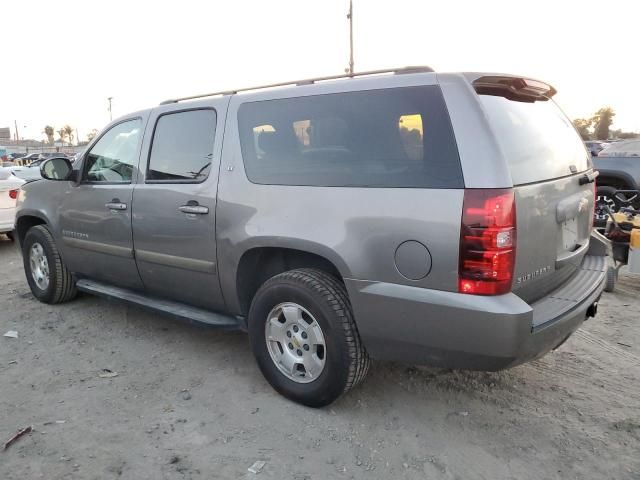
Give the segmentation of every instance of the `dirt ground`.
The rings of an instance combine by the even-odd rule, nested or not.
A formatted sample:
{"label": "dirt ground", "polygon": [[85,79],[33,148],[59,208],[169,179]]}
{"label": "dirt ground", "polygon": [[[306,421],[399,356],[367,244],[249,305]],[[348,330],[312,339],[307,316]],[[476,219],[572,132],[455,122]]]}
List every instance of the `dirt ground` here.
{"label": "dirt ground", "polygon": [[[32,424],[34,430],[0,454],[0,479],[241,479],[245,478],[314,479],[640,479],[640,278],[623,274],[617,293],[604,295],[597,319],[588,321],[565,345],[536,362],[499,373],[477,373],[375,363],[365,383],[328,408],[317,411],[294,404],[277,395],[258,372],[245,334],[215,331],[191,326],[123,304],[86,296],[61,306],[42,305],[30,295],[17,248],[2,237],[0,244],[0,334],[17,329],[18,339],[0,337],[0,442],[4,442],[18,429]],[[256,476],[246,470],[259,459],[266,464]],[[103,378],[106,369],[118,373],[115,377]]]}

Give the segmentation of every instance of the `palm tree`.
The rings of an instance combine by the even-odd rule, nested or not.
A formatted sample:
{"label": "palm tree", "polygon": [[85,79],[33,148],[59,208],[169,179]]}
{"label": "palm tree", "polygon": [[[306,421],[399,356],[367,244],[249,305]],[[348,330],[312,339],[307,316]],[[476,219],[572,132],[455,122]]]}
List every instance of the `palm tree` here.
{"label": "palm tree", "polygon": [[54,129],[51,125],[46,125],[44,128],[43,132],[47,137],[47,141],[50,145],[54,143]]}
{"label": "palm tree", "polygon": [[64,131],[69,143],[72,144],[74,139],[74,128],[67,124],[63,128]]}
{"label": "palm tree", "polygon": [[62,129],[57,130],[57,132],[59,136],[59,140],[64,144],[66,136],[66,132],[64,128],[60,128]]}
{"label": "palm tree", "polygon": [[87,134],[87,140],[90,142],[97,136],[98,132],[98,130],[94,128]]}

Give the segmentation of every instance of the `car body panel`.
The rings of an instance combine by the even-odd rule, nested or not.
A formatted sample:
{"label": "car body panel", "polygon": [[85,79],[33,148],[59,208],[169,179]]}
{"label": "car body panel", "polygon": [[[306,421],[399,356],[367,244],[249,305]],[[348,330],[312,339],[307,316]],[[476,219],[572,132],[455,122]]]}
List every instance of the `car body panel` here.
{"label": "car body panel", "polygon": [[[140,174],[133,196],[133,235],[138,268],[146,289],[150,294],[188,303],[195,306],[215,310],[224,310],[224,304],[218,276],[215,229],[217,212],[216,205],[219,168],[222,150],[226,113],[229,97],[190,103],[188,110],[182,105],[167,105],[154,109],[151,113],[149,123],[151,132],[159,116],[169,113],[203,109],[214,109],[216,113],[216,129],[211,166],[208,177],[201,183],[145,183],[149,154],[142,155]],[[208,214],[200,215],[184,213],[178,209],[190,202],[197,202],[199,206],[208,207]],[[153,139],[149,133],[144,139],[143,152],[148,153]]]}
{"label": "car body panel", "polygon": [[[507,159],[471,84],[480,73],[414,73],[339,80],[257,91],[165,105],[128,116],[144,118],[145,129],[132,185],[86,185],[75,181],[39,182],[26,186],[18,216],[34,215],[47,221],[66,263],[75,275],[158,297],[162,296],[232,315],[246,315],[239,290],[239,267],[244,256],[258,248],[288,249],[317,255],[333,265],[345,283],[364,345],[374,357],[470,368],[500,369],[535,357],[560,343],[578,327],[600,295],[604,279],[602,261],[592,268],[597,273],[587,276],[590,225],[583,213],[593,205],[592,185],[579,186],[579,174],[514,188]],[[245,103],[306,96],[437,84],[444,95],[459,154],[465,188],[387,188],[274,185],[251,183],[246,174],[239,135],[238,110]],[[458,293],[459,243],[465,189],[515,189],[518,235],[523,234],[517,252],[513,293],[488,297]],[[145,173],[155,120],[161,113],[212,106],[219,112],[213,158],[217,161],[206,181],[198,184],[146,184]],[[425,274],[413,280],[399,271],[398,247],[410,241],[424,247],[422,257],[403,258],[402,265],[423,261]],[[589,294],[575,298],[570,309],[561,312],[540,304],[568,285],[584,288]],[[176,214],[177,207],[191,199],[209,208],[209,215],[196,218]],[[577,218],[576,245],[559,244],[563,222]],[[515,285],[515,281],[547,266],[552,265],[549,275],[534,275],[526,285]],[[104,206],[115,198],[132,207],[115,213]],[[547,326],[534,336],[534,321]],[[73,167],[82,170],[86,154]],[[89,152],[99,136],[86,148]]]}
{"label": "car body panel", "polygon": [[[56,210],[54,215],[47,215],[54,236],[69,269],[79,277],[86,277],[117,284],[131,289],[142,290],[143,285],[139,275],[134,257],[131,221],[133,187],[138,175],[138,170],[134,165],[133,172],[133,180],[131,184],[100,184],[88,183],[81,180],[84,162],[78,162],[77,168],[79,180],[74,182],[64,181],[60,182],[42,181],[28,190],[31,194],[39,194],[52,184],[56,186],[51,188],[57,193]],[[143,137],[148,112],[140,112],[117,120],[105,128],[103,135],[113,127],[129,119],[140,119]],[[125,210],[114,210],[107,206],[112,203],[122,203],[127,206]],[[101,135],[88,147],[87,152],[100,140]],[[140,154],[141,140],[137,148],[137,159]]]}

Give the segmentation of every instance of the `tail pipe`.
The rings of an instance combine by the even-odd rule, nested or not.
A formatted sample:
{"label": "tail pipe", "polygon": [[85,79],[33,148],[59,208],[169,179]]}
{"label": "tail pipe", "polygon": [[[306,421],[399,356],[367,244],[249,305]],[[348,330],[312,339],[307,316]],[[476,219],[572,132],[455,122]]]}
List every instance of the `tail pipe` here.
{"label": "tail pipe", "polygon": [[598,308],[598,302],[596,301],[588,307],[586,314],[587,318],[594,317],[596,316]]}

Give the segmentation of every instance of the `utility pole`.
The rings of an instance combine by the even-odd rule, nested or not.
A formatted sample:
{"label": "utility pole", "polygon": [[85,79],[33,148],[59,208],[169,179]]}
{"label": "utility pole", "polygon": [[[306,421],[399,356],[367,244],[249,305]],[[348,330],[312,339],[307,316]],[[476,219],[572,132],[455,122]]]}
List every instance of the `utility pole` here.
{"label": "utility pole", "polygon": [[15,132],[16,141],[19,142],[20,139],[18,130],[17,121],[18,120],[14,120]]}
{"label": "utility pole", "polygon": [[108,108],[110,117],[110,121],[112,121],[112,98],[114,97],[108,97],[107,99],[109,103],[109,107]]}
{"label": "utility pole", "polygon": [[350,0],[349,8],[349,12],[347,16],[349,20],[350,44],[350,58],[348,72],[349,76],[354,74],[354,65],[353,42],[353,2],[354,1]]}

